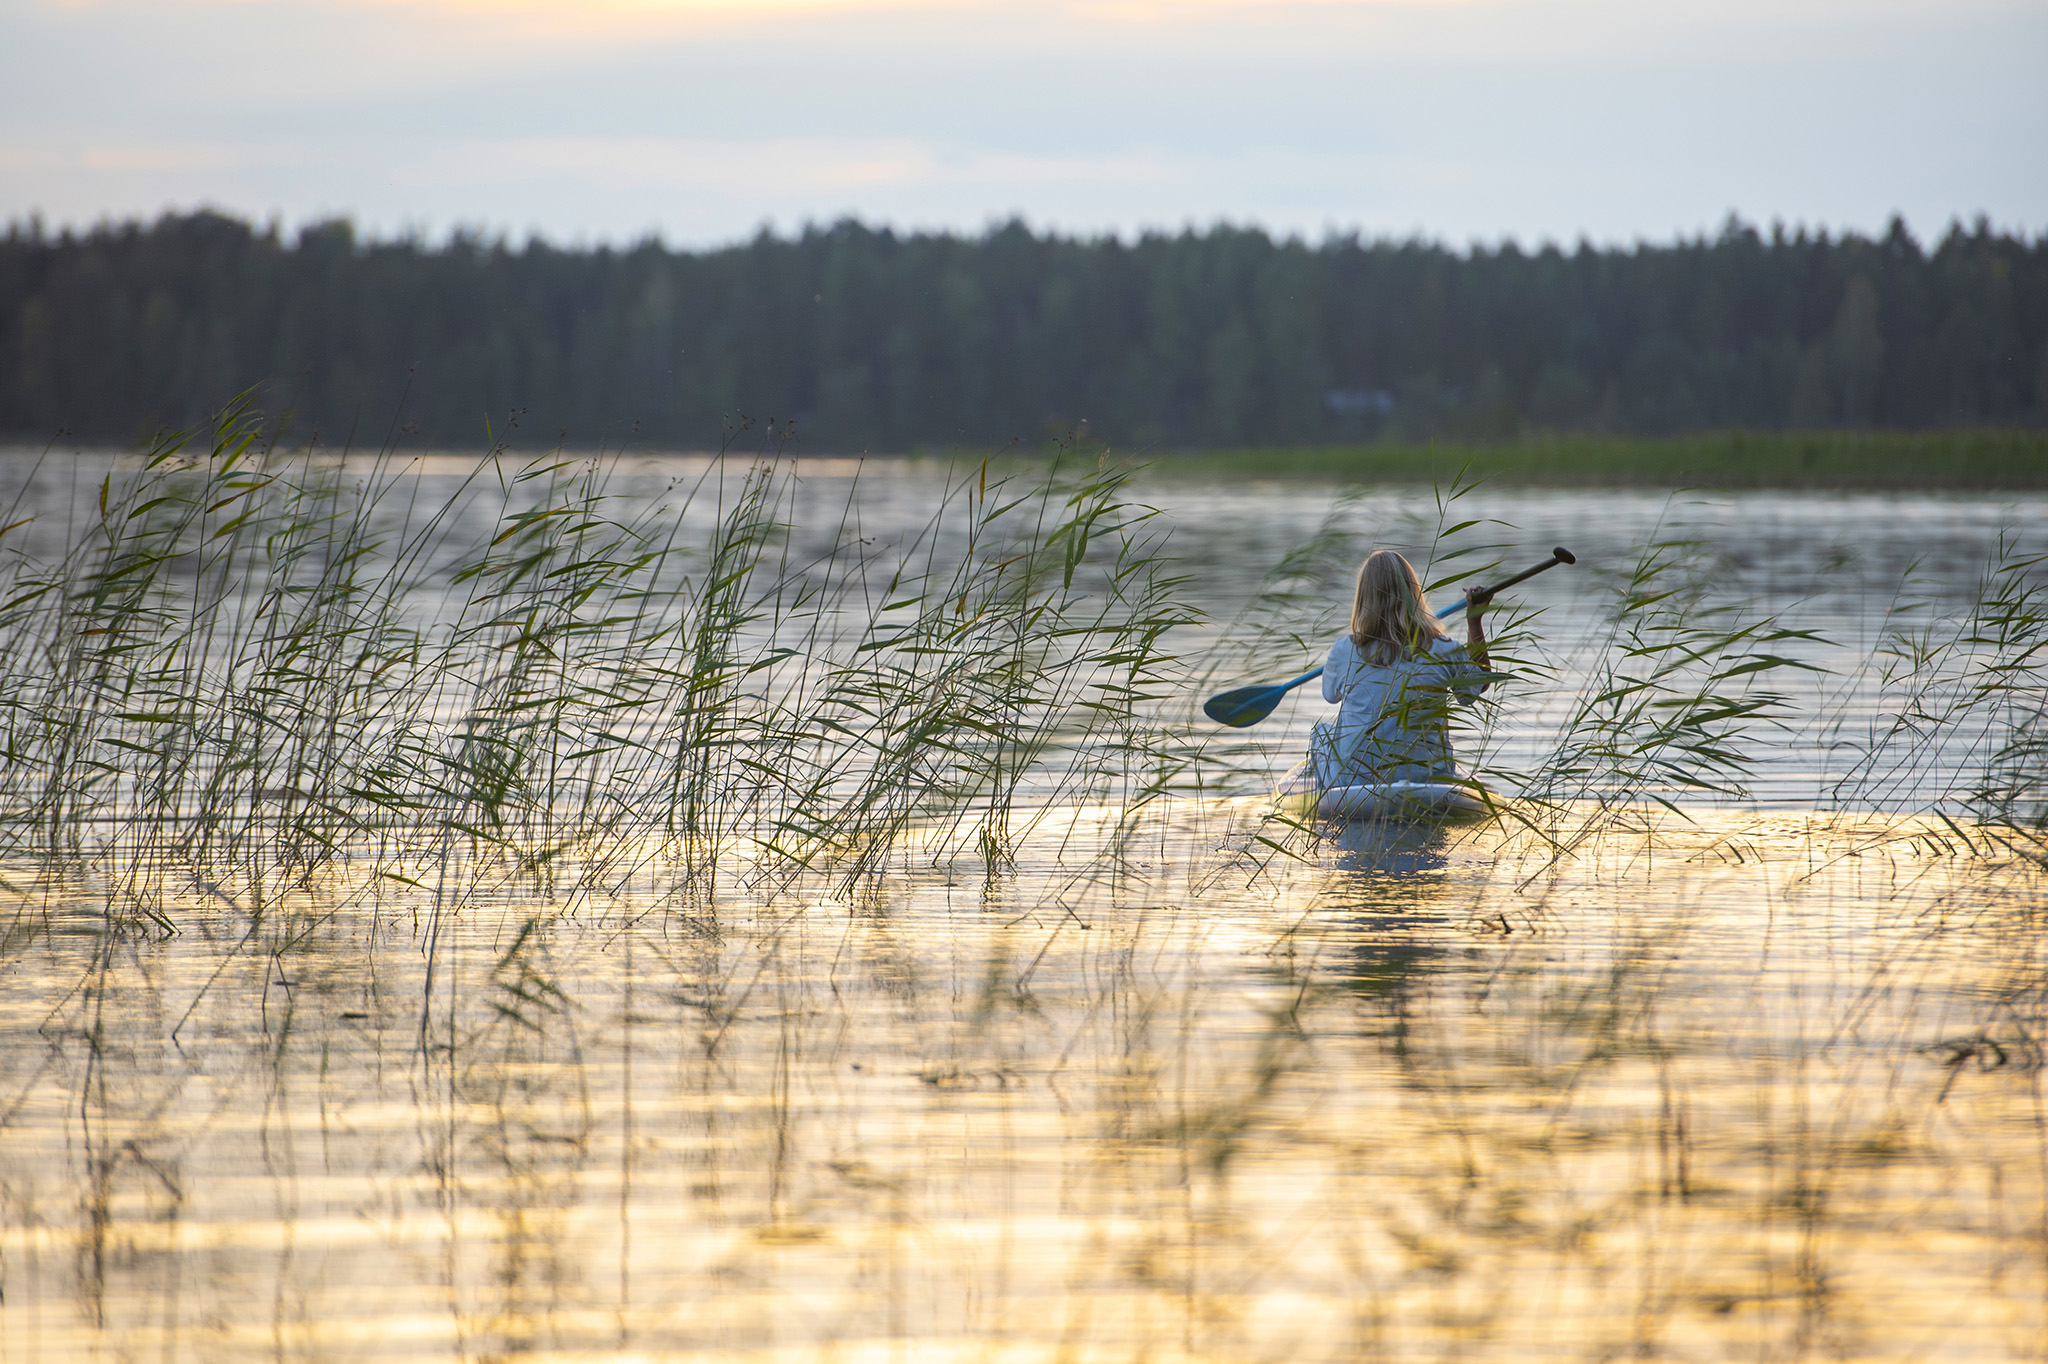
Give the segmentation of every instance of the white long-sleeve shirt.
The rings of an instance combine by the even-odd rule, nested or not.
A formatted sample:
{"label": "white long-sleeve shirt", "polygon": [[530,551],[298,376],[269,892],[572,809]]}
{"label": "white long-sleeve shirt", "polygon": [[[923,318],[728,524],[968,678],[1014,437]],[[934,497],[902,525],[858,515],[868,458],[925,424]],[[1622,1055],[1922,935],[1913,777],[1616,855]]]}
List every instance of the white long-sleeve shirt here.
{"label": "white long-sleeve shirt", "polygon": [[1347,633],[1339,637],[1330,649],[1321,681],[1325,700],[1340,705],[1335,724],[1328,727],[1315,755],[1318,780],[1324,787],[1391,780],[1422,780],[1454,774],[1448,731],[1449,705],[1474,699],[1489,677],[1471,658],[1464,647],[1444,637],[1431,642],[1427,656],[1410,656],[1385,666],[1367,663]]}

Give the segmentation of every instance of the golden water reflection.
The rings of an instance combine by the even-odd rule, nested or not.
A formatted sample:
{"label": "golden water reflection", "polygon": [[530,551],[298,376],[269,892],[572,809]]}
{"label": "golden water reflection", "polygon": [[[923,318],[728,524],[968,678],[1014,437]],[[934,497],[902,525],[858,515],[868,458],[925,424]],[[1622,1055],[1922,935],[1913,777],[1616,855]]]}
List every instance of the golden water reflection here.
{"label": "golden water reflection", "polygon": [[2042,1095],[2044,872],[1967,854],[1944,829],[1906,822],[1724,814],[1603,841],[1549,867],[1534,840],[1498,829],[1350,831],[1287,856],[1244,838],[1248,806],[1185,805],[1103,871],[1086,818],[1045,822],[1004,877],[925,853],[848,899],[743,893],[684,912],[653,876],[609,902],[564,904],[511,876],[441,908],[403,884],[339,874],[271,902],[216,886],[164,909],[177,937],[108,930],[109,888],[10,868],[0,1076],[0,1359],[969,1359],[2038,1359],[2048,1355],[2048,1123]]}

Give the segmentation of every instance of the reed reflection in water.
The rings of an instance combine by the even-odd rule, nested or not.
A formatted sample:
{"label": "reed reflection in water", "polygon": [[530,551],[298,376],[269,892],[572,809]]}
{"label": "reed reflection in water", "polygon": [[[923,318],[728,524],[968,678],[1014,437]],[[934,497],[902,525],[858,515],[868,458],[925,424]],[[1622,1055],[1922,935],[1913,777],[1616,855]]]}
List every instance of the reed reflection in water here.
{"label": "reed reflection in water", "polygon": [[726,899],[685,917],[650,886],[568,911],[532,890],[479,896],[443,934],[431,983],[417,933],[426,897],[338,862],[257,914],[220,886],[166,906],[182,934],[109,933],[102,884],[9,866],[15,906],[3,1006],[4,1357],[36,1359],[1136,1359],[2042,1358],[2048,1338],[2048,1135],[2042,1107],[2043,869],[1963,854],[1940,822],[1734,814],[1670,821],[1557,864],[1539,840],[1492,826],[1426,833],[1358,830],[1281,855],[1256,842],[1257,803],[1168,801],[1132,845],[1111,812],[1069,810],[1030,833],[1012,875],[991,880],[971,847],[922,846],[851,902]]}

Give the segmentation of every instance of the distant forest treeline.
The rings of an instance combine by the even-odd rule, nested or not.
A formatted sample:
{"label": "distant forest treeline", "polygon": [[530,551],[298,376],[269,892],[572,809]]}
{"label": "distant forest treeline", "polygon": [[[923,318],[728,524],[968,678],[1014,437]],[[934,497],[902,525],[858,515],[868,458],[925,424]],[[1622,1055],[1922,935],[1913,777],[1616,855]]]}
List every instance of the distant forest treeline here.
{"label": "distant forest treeline", "polygon": [[293,238],[204,211],[57,235],[16,223],[0,247],[0,433],[120,441],[199,420],[232,393],[262,383],[266,408],[293,411],[295,436],[376,443],[400,420],[428,443],[472,447],[517,408],[523,438],[702,448],[731,414],[797,419],[801,448],[825,452],[1033,442],[1086,421],[1089,434],[1128,448],[1223,447],[1437,436],[1471,439],[1578,430],[1656,434],[1719,428],[2038,426],[2048,423],[2048,240],[1957,226],[1929,251],[1896,222],[1884,238],[1758,231],[1733,221],[1716,238],[1622,249],[1471,249],[1336,236],[1316,246],[1229,227],[1128,241],[1061,239],[1011,223],[977,237],[896,234],[851,222],[709,250],[519,247],[462,235],[441,246],[359,239],[345,220],[307,227]]}

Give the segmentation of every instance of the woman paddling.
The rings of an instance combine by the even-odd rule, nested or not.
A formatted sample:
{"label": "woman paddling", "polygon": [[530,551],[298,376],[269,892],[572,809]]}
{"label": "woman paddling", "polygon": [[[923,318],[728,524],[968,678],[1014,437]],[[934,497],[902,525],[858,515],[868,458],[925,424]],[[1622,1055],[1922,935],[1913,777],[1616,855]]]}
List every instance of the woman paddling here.
{"label": "woman paddling", "polygon": [[1312,730],[1310,766],[1320,790],[1400,781],[1451,782],[1460,780],[1451,752],[1447,722],[1451,703],[1474,700],[1490,684],[1490,663],[1481,616],[1494,593],[1482,587],[1468,594],[1468,643],[1457,645],[1429,608],[1416,571],[1400,553],[1382,548],[1368,556],[1358,572],[1349,631],[1332,644],[1322,677],[1324,699],[1340,706],[1335,723],[1317,723]]}

